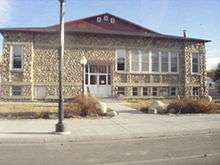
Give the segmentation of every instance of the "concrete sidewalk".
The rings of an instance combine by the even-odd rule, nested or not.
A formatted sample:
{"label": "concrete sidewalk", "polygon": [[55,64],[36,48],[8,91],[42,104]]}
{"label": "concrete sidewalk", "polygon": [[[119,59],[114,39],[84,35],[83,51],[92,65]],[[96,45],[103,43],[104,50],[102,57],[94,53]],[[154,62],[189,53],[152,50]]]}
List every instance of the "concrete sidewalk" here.
{"label": "concrete sidewalk", "polygon": [[205,133],[220,133],[220,114],[204,114],[182,115],[163,115],[145,114],[141,112],[127,107],[121,102],[117,102],[105,101],[111,109],[117,110],[119,113],[119,115],[113,118],[95,119],[66,119],[65,122],[71,132],[71,135],[62,136],[51,134],[55,129],[55,125],[57,122],[57,120],[44,120],[40,119],[28,120],[0,120],[0,143],[7,142],[16,142],[14,143],[21,142],[21,143],[28,142],[45,142],[62,141],[66,140],[71,141],[82,141],[108,139],[137,138],[146,137],[169,136],[192,134]]}

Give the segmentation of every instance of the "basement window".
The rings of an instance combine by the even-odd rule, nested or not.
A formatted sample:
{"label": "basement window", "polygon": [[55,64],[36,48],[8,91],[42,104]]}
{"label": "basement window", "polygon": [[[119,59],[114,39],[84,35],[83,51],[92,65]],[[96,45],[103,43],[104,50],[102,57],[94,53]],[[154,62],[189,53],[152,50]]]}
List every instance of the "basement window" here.
{"label": "basement window", "polygon": [[133,87],[132,90],[132,95],[134,96],[138,96],[138,88],[137,87]]}
{"label": "basement window", "polygon": [[171,87],[170,90],[170,96],[176,96],[177,94],[177,88],[175,87]]}
{"label": "basement window", "polygon": [[148,88],[147,87],[143,87],[143,96],[148,96]]}
{"label": "basement window", "polygon": [[20,86],[12,86],[12,96],[21,96],[22,94],[22,87]]}
{"label": "basement window", "polygon": [[152,95],[154,96],[158,96],[158,88],[157,87],[153,87],[152,90]]}
{"label": "basement window", "polygon": [[192,92],[193,96],[198,96],[199,94],[199,87],[193,87]]}
{"label": "basement window", "polygon": [[125,95],[125,87],[118,87],[117,92],[118,95]]}

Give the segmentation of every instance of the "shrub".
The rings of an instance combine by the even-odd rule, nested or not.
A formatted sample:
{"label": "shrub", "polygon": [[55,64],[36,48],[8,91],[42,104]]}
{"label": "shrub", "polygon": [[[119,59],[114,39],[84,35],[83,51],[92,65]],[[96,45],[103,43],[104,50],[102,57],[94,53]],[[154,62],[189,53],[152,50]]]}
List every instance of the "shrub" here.
{"label": "shrub", "polygon": [[202,99],[186,99],[186,98],[184,99],[176,100],[172,102],[168,105],[168,112],[175,113],[212,113],[214,110],[212,101],[211,104],[208,100]]}
{"label": "shrub", "polygon": [[97,98],[96,98],[92,96],[83,95],[79,95],[71,99],[65,104],[64,109],[65,109],[64,113],[64,117],[66,118],[70,118],[76,116],[84,116],[82,117],[89,116],[100,116],[102,114],[100,108],[100,104]]}

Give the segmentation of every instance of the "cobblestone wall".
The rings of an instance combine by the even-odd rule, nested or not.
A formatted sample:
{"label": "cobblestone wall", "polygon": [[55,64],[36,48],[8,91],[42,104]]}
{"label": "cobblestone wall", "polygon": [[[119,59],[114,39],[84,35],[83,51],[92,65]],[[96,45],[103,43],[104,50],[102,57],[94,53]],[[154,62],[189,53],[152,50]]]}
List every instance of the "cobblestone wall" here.
{"label": "cobblestone wall", "polygon": [[[147,86],[178,86],[180,95],[191,95],[192,87],[197,86],[201,87],[200,95],[206,95],[207,91],[205,83],[206,77],[205,50],[205,46],[201,44],[189,42],[185,43],[173,40],[160,40],[120,36],[116,36],[88,34],[67,34],[65,42],[64,65],[64,75],[63,79],[65,84],[64,93],[66,97],[71,97],[81,92],[82,80],[82,67],[79,62],[82,56],[86,57],[88,61],[98,61],[107,62],[112,64],[112,87],[113,95],[117,94],[117,86],[126,86],[126,92],[130,97],[132,94],[132,86],[136,86],[140,87]],[[58,46],[59,36],[55,34],[39,34],[17,33],[9,33],[4,35],[3,58],[2,75],[4,96],[10,97],[10,83],[18,84],[25,86],[30,83],[28,88],[24,86],[24,95],[33,98],[34,88],[37,85],[42,85],[46,87],[48,93],[47,97],[57,97],[58,77]],[[126,72],[122,74],[115,72],[115,48],[132,49],[140,49],[174,51],[179,53],[179,74],[139,74],[129,73],[129,64],[127,59],[127,68]],[[9,67],[10,51],[10,45],[19,44],[23,45],[24,55],[24,66],[23,71],[18,73],[10,71]],[[191,68],[191,59],[193,51],[199,53],[201,57],[200,75],[192,75]]]}

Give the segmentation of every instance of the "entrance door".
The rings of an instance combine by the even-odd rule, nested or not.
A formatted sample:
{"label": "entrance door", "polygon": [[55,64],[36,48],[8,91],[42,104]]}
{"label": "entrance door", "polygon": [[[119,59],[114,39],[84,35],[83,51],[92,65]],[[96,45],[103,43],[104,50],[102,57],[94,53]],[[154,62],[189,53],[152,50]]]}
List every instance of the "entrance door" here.
{"label": "entrance door", "polygon": [[111,95],[111,69],[109,65],[87,65],[86,68],[86,85],[89,89],[91,94],[98,97],[110,97]]}

